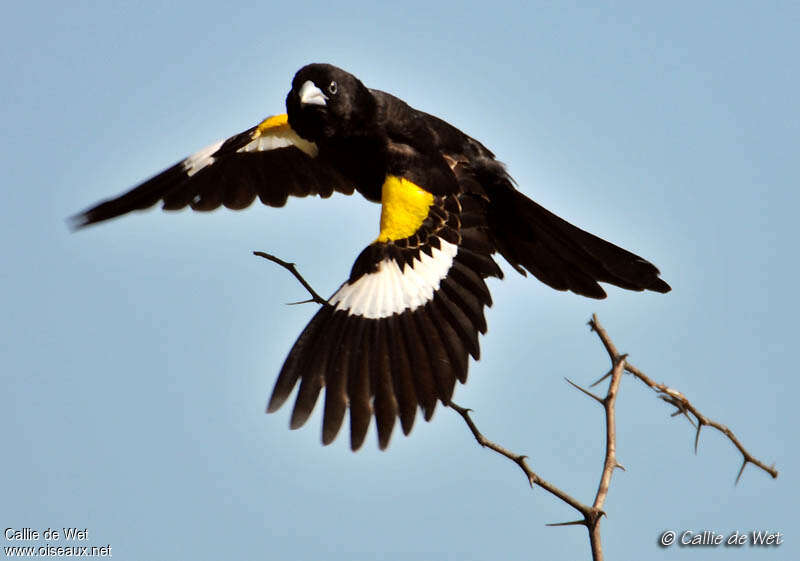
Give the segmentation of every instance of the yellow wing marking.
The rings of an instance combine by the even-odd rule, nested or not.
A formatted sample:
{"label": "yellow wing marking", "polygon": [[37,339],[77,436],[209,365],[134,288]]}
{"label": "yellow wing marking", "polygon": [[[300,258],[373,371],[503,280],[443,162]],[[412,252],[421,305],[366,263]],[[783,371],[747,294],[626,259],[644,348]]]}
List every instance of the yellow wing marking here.
{"label": "yellow wing marking", "polygon": [[257,130],[259,134],[263,134],[271,129],[275,129],[283,127],[288,127],[288,114],[280,114],[269,117],[263,121],[257,126]]}
{"label": "yellow wing marking", "polygon": [[400,177],[390,175],[386,177],[382,189],[382,206],[380,224],[380,232],[376,241],[384,242],[406,238],[414,234],[421,226],[428,214],[430,207],[434,200],[433,195],[412,182]]}
{"label": "yellow wing marking", "polygon": [[252,152],[267,151],[290,146],[296,147],[310,156],[315,158],[318,154],[318,149],[315,143],[302,139],[289,125],[287,113],[268,117],[257,125],[251,135],[252,141],[240,149],[239,152]]}

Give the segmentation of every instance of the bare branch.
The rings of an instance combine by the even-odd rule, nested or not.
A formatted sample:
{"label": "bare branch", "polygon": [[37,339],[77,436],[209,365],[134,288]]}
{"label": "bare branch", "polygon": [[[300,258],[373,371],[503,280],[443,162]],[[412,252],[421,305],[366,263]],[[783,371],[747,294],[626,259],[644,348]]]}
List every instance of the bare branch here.
{"label": "bare branch", "polygon": [[593,507],[584,504],[552,484],[542,478],[529,467],[527,461],[527,456],[513,452],[506,448],[490,440],[481,433],[470,416],[470,409],[462,407],[452,401],[447,405],[460,414],[471,431],[477,442],[483,447],[488,448],[516,463],[526,476],[530,485],[537,485],[573,507],[584,515],[583,525],[587,525],[586,519],[596,517]]}
{"label": "bare branch", "polygon": [[588,526],[593,559],[597,560],[603,558],[599,521],[604,513],[603,507],[607,498],[613,473],[616,468],[624,469],[617,460],[616,453],[616,425],[615,404],[625,367],[627,354],[620,355],[610,338],[597,320],[595,315],[590,323],[593,330],[597,332],[604,344],[612,362],[612,370],[591,385],[595,386],[610,376],[611,380],[605,397],[601,399],[567,379],[571,385],[598,401],[604,408],[606,423],[606,449],[603,469],[593,505],[592,512],[601,514],[593,519],[585,518]]}
{"label": "bare branch", "polygon": [[586,505],[542,478],[530,469],[526,461],[526,456],[515,453],[485,437],[478,429],[469,414],[469,410],[451,402],[450,406],[460,414],[465,421],[480,445],[491,449],[516,463],[528,477],[529,484],[536,484],[579,511],[583,516],[582,520],[568,522],[548,524],[548,526],[563,526],[582,525],[588,528],[593,561],[602,561],[603,557],[599,522],[604,514],[603,507],[608,494],[613,473],[617,467],[624,469],[618,462],[616,456],[616,432],[615,409],[616,398],[626,363],[626,355],[619,356],[609,339],[609,352],[614,358],[614,366],[611,372],[611,382],[606,396],[602,399],[568,379],[565,380],[574,387],[604,406],[606,421],[606,450],[603,469],[597,493],[592,506]]}
{"label": "bare branch", "polygon": [[[606,396],[602,399],[566,378],[566,382],[604,406],[606,421],[606,451],[600,481],[593,505],[589,507],[543,479],[530,469],[524,455],[517,454],[486,438],[478,429],[469,414],[469,410],[452,403],[449,405],[462,416],[480,445],[489,448],[515,462],[525,473],[531,485],[538,485],[579,511],[584,516],[583,520],[551,524],[547,526],[561,526],[584,525],[588,528],[593,560],[599,561],[603,559],[599,522],[604,514],[603,507],[607,499],[614,470],[618,468],[625,470],[616,457],[616,427],[615,404],[624,371],[631,373],[657,392],[659,397],[676,408],[674,415],[684,415],[697,429],[695,439],[695,450],[703,425],[711,426],[725,434],[743,455],[743,462],[737,477],[737,483],[747,463],[752,463],[776,478],[778,473],[774,467],[768,467],[751,455],[741,444],[730,429],[702,415],[682,393],[665,385],[656,383],[627,361],[627,355],[619,353],[612,340],[594,314],[589,324],[598,335],[612,361],[612,369],[591,386],[595,386],[607,378],[611,378]],[[696,419],[696,424],[690,415]]]}
{"label": "bare branch", "polygon": [[616,452],[616,427],[615,404],[625,364],[625,357],[624,355],[618,359],[613,371],[611,383],[607,394],[603,402],[606,413],[606,452],[603,472],[601,480],[595,500],[594,506],[598,508],[602,508],[607,496],[610,485],[610,481],[614,470],[617,465]]}
{"label": "bare branch", "polygon": [[[655,382],[639,369],[632,364],[626,363],[625,370],[644,383],[658,394],[660,398],[676,407],[676,414],[683,414],[697,427],[694,446],[696,454],[698,446],[700,433],[703,426],[708,426],[714,428],[726,436],[742,455],[743,459],[743,466],[740,470],[736,479],[737,484],[744,469],[748,463],[756,466],[767,473],[773,478],[777,478],[779,473],[774,465],[770,466],[754,457],[742,444],[731,430],[726,426],[705,416],[680,392],[663,384]],[[688,414],[693,416],[696,422],[692,421]]]}
{"label": "bare branch", "polygon": [[[613,366],[616,366],[617,361],[619,354],[616,348],[604,328],[599,322],[595,313],[593,314],[591,319],[588,323],[592,331],[595,331],[598,335],[607,351],[612,364],[612,373],[613,371]],[[605,376],[606,378],[610,373]]]}

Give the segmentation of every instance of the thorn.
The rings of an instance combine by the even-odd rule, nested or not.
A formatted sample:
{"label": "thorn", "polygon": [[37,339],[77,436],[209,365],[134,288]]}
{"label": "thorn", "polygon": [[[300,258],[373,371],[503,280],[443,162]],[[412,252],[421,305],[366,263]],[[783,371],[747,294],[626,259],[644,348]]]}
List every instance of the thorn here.
{"label": "thorn", "polygon": [[289,306],[293,306],[302,304],[311,303],[315,303],[316,301],[312,298],[306,300],[293,302],[286,303],[285,305]]}
{"label": "thorn", "polygon": [[606,379],[611,376],[613,372],[613,368],[612,368],[605,374],[600,378],[591,384],[589,387],[594,387],[599,384]]}
{"label": "thorn", "polygon": [[697,455],[698,447],[700,432],[702,428],[702,424],[698,424],[697,427],[694,445],[694,449],[695,455]]}
{"label": "thorn", "polygon": [[672,397],[677,399],[678,400],[683,401],[687,401],[684,395],[680,392],[671,388],[667,387],[663,392]]}
{"label": "thorn", "polygon": [[604,405],[604,400],[595,395],[576,384],[567,378],[564,379],[574,387],[588,396],[592,398],[602,405]]}
{"label": "thorn", "polygon": [[668,403],[674,406],[677,409],[670,416],[674,418],[679,415],[683,415],[689,421],[692,426],[697,427],[697,426],[690,416],[688,411],[684,402],[680,400],[669,395],[664,395],[662,392],[658,397],[667,403]]}
{"label": "thorn", "polygon": [[745,468],[748,462],[747,458],[745,458],[736,478],[735,483],[735,485],[738,485],[738,483]]}
{"label": "thorn", "polygon": [[615,467],[620,469],[623,471],[627,471],[625,467],[621,464],[618,462],[616,462]]}
{"label": "thorn", "polygon": [[558,523],[552,523],[546,524],[546,526],[551,527],[567,526],[578,525],[582,525],[587,526],[587,524],[586,520],[576,520],[574,521]]}

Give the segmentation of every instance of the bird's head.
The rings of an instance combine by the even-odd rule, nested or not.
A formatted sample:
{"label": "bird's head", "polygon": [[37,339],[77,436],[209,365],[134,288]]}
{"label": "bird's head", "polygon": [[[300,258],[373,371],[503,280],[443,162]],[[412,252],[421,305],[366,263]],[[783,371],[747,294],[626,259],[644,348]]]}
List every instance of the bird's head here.
{"label": "bird's head", "polygon": [[315,63],[303,67],[296,74],[286,100],[287,111],[290,125],[301,137],[315,142],[338,137],[344,137],[355,131],[364,131],[375,120],[376,104],[373,95],[356,77],[341,69],[328,64]]}

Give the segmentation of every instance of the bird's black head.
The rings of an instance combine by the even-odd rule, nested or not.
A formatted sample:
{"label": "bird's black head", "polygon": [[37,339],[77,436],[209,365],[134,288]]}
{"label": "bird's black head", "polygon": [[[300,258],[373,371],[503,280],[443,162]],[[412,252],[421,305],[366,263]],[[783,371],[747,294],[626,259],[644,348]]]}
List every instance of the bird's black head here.
{"label": "bird's black head", "polygon": [[316,63],[301,68],[294,77],[291,89],[287,96],[286,103],[290,126],[302,137],[312,141],[317,141],[358,134],[370,129],[375,120],[376,104],[373,95],[356,77],[332,65]]}

